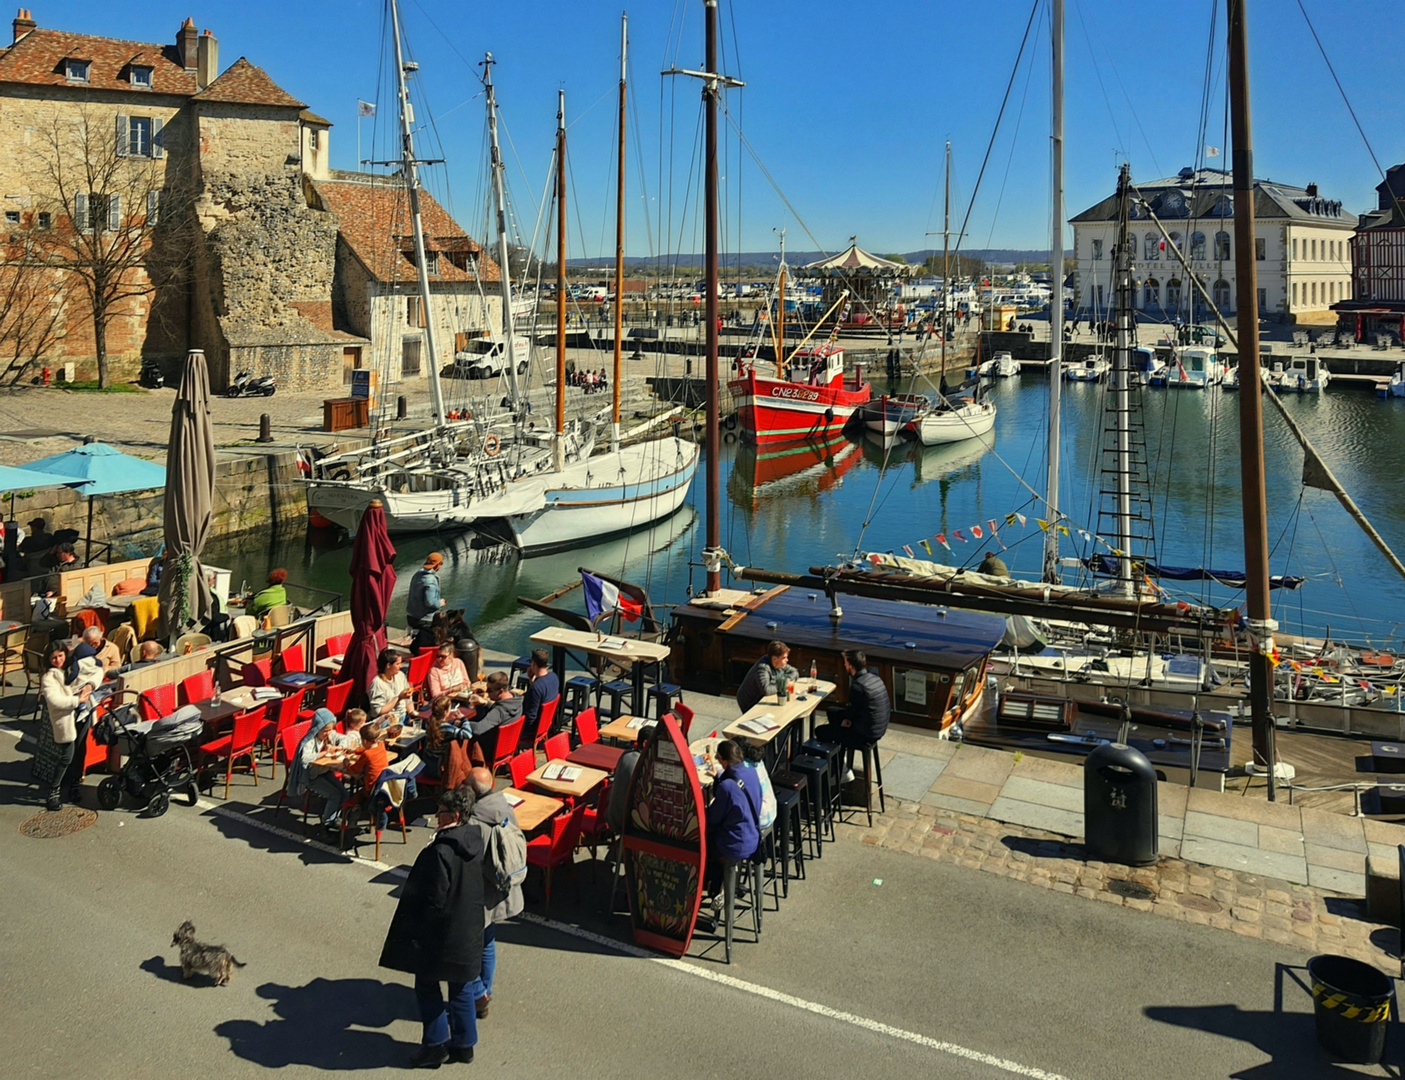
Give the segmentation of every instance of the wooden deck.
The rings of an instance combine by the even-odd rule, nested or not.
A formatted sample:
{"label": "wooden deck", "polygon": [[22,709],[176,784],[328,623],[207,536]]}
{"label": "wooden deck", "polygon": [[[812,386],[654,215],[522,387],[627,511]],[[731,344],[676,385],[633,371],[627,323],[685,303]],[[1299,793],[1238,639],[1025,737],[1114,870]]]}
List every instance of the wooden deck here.
{"label": "wooden deck", "polygon": [[[1377,774],[1371,771],[1370,742],[1363,739],[1280,729],[1277,733],[1279,759],[1296,768],[1292,804],[1349,815],[1355,811],[1354,791],[1310,791],[1297,789],[1320,787],[1348,783],[1405,783],[1405,774]],[[1226,781],[1226,790],[1252,798],[1267,799],[1267,781],[1263,776],[1252,777],[1242,773],[1242,768],[1252,755],[1252,736],[1247,724],[1236,728],[1231,755],[1233,765],[1238,766]],[[1385,821],[1405,821],[1405,815],[1371,815]],[[1278,798],[1285,801],[1288,794],[1280,787]]]}

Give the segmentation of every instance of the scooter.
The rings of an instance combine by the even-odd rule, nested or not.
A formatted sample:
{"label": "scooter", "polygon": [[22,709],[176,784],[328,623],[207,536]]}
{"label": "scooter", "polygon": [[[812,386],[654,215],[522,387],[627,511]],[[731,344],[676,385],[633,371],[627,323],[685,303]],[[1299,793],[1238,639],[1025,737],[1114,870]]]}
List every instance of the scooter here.
{"label": "scooter", "polygon": [[273,396],[276,389],[276,381],[273,375],[254,376],[247,372],[239,372],[225,392],[226,396],[232,398],[252,396]]}

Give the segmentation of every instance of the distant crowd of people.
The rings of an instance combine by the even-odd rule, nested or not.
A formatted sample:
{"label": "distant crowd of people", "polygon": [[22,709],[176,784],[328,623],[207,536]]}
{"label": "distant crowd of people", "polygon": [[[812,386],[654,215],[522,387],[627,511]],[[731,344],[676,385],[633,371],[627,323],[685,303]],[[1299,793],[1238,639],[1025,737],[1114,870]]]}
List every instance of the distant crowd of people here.
{"label": "distant crowd of people", "polygon": [[587,394],[605,391],[610,386],[606,369],[602,368],[597,371],[577,369],[567,374],[567,385],[584,389]]}

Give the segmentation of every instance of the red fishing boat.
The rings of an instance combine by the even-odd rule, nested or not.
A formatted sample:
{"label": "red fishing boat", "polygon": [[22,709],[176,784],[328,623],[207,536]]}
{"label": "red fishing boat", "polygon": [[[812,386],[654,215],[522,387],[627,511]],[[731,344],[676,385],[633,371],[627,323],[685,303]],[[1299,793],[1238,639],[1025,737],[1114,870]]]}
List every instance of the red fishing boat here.
{"label": "red fishing boat", "polygon": [[728,384],[739,413],[742,438],[755,444],[818,439],[842,430],[857,409],[872,398],[871,385],[863,380],[861,370],[856,370],[852,383],[845,382],[843,348],[828,344],[797,349],[789,358],[786,378],[760,375],[753,360],[741,360],[739,375]]}

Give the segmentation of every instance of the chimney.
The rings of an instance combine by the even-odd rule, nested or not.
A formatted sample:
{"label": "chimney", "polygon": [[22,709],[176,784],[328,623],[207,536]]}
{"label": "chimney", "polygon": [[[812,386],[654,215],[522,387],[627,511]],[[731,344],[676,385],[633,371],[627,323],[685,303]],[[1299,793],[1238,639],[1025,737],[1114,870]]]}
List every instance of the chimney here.
{"label": "chimney", "polygon": [[198,54],[197,85],[199,90],[203,90],[211,84],[218,76],[218,42],[209,29],[205,29],[198,41]]}
{"label": "chimney", "polygon": [[37,24],[33,18],[29,9],[22,8],[17,10],[17,15],[13,22],[13,41],[17,42],[32,30],[36,29]]}
{"label": "chimney", "polygon": [[1306,188],[1306,193],[1308,197],[1317,198],[1319,193],[1318,185],[1314,182],[1310,182]]}
{"label": "chimney", "polygon": [[197,67],[197,43],[198,33],[192,18],[187,16],[178,33],[176,45],[178,57],[186,71],[195,71]]}

